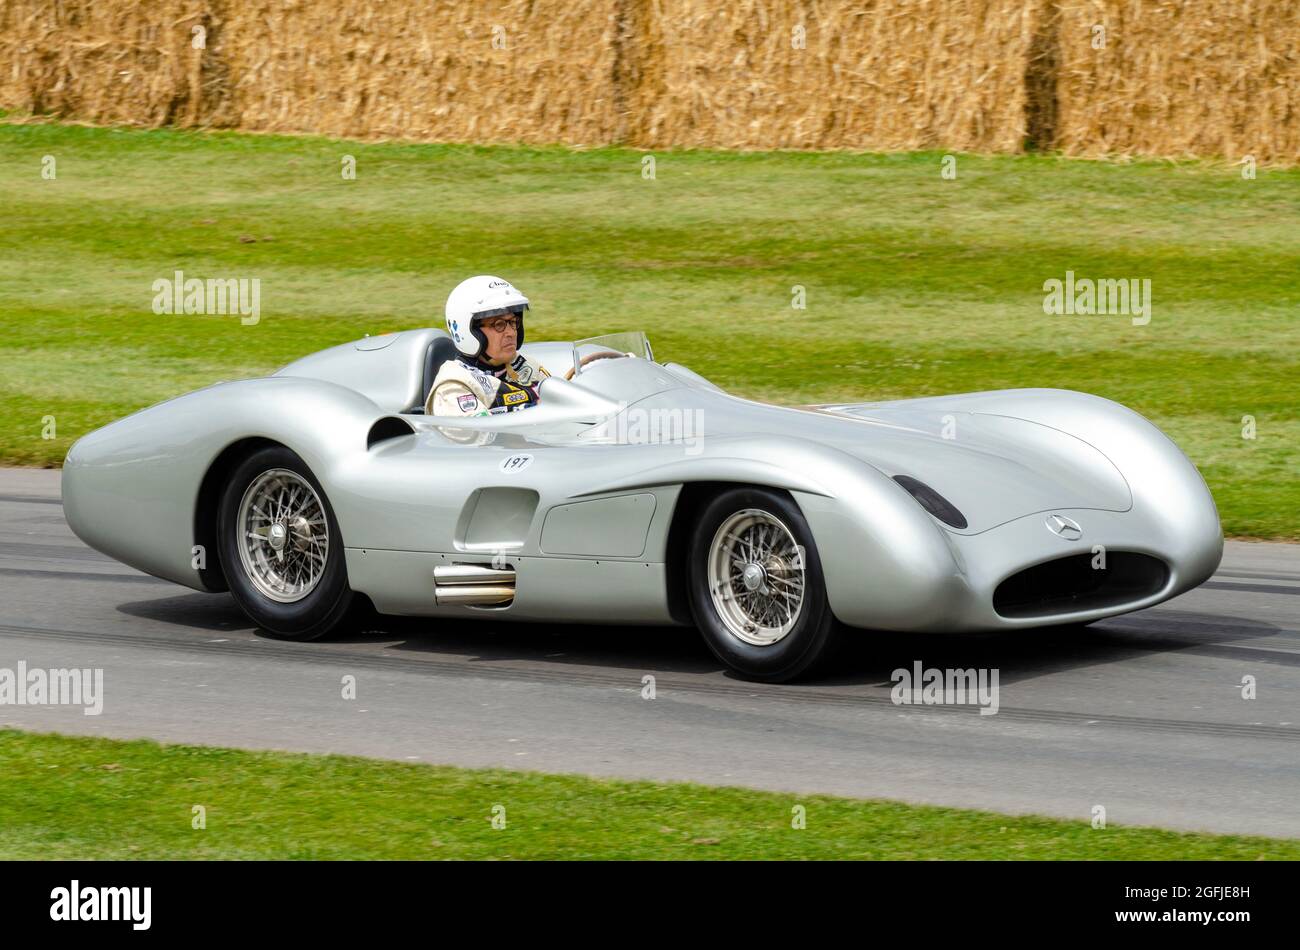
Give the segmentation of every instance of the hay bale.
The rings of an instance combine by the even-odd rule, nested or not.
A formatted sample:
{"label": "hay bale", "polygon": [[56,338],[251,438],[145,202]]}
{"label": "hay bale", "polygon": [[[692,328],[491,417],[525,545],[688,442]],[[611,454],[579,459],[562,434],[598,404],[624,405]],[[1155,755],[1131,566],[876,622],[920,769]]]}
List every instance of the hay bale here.
{"label": "hay bale", "polygon": [[[0,0],[0,107],[105,123],[200,125],[359,138],[666,147],[1020,151],[1026,143],[1075,155],[1254,156],[1262,163],[1300,164],[1300,5],[1293,0],[716,0],[359,0],[342,5],[325,0]],[[1094,48],[1092,27],[1106,25],[1105,48]],[[191,43],[193,26],[206,28],[206,49]]]}
{"label": "hay bale", "polygon": [[[1057,84],[1060,112],[1055,143],[1065,154],[1087,156],[1125,155],[1222,157],[1234,161],[1249,153],[1262,163],[1300,164],[1300,3],[1288,0],[1059,0],[1061,59]],[[1105,26],[1105,48],[1093,48],[1093,26]]]}
{"label": "hay bale", "polygon": [[612,86],[616,0],[432,0],[360,0],[343,6],[323,0],[258,0],[232,5],[222,20],[219,51],[231,74],[230,108],[240,128],[264,131],[299,131],[360,138],[398,138],[438,141],[604,144],[614,139],[617,123]]}
{"label": "hay bale", "polygon": [[38,0],[5,0],[0,11],[0,105],[9,108],[105,123],[122,123],[152,126],[197,122],[204,109],[200,66],[205,51],[193,48],[191,26],[204,23],[206,0],[159,0],[149,4],[148,14],[132,0],[66,0],[57,4]]}
{"label": "hay bale", "polygon": [[642,81],[633,94],[632,141],[646,147],[681,146],[894,149],[942,148],[981,151],[1017,151],[1023,138],[1024,74],[1034,21],[1024,0],[833,0],[813,4],[792,0],[659,0],[641,26]]}

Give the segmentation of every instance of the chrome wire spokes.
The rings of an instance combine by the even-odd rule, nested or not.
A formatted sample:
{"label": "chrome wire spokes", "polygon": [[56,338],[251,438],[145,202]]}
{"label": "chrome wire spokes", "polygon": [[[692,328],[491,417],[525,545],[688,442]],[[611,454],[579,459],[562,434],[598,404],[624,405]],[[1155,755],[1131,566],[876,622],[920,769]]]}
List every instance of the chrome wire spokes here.
{"label": "chrome wire spokes", "polygon": [[770,645],[786,637],[798,619],[803,601],[806,575],[802,550],[787,527],[775,517],[760,509],[745,509],[732,514],[719,527],[711,544],[708,563],[708,584],[714,607],[729,632],[745,643],[758,646]]}
{"label": "chrome wire spokes", "polygon": [[324,573],[328,555],[329,532],[322,502],[313,487],[300,475],[287,469],[272,469],[258,476],[245,492],[239,507],[236,528],[240,533],[239,548],[242,563],[248,576],[259,592],[279,603],[291,603],[303,599],[316,587]]}

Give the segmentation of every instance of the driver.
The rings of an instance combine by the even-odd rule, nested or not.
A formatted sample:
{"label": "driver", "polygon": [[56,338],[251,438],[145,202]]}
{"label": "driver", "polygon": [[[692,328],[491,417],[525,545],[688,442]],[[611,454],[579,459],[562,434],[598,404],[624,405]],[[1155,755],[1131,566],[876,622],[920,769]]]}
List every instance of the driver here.
{"label": "driver", "polygon": [[480,275],[464,280],[452,290],[446,302],[446,324],[458,350],[458,359],[446,360],[439,369],[426,403],[426,414],[445,416],[470,416],[494,414],[524,409],[537,404],[539,383],[550,375],[541,365],[528,359],[517,351],[524,341],[524,311],[529,309],[529,300],[506,280],[488,275]]}

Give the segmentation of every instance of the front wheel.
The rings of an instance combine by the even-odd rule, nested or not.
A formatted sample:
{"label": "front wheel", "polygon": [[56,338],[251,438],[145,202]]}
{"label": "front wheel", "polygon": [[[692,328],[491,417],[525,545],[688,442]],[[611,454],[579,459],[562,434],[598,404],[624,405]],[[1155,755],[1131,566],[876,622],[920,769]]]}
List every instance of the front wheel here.
{"label": "front wheel", "polygon": [[728,667],[747,678],[772,682],[787,681],[811,670],[831,656],[840,630],[829,606],[818,553],[806,520],[789,495],[767,489],[739,488],[720,493],[703,511],[689,550],[689,586],[692,614],[710,649]]}
{"label": "front wheel", "polygon": [[236,467],[227,484],[217,513],[222,562],[231,593],[242,610],[265,631],[280,639],[311,640],[324,636],[341,623],[352,604],[353,594],[347,582],[342,539],[324,491],[301,457],[283,446],[260,449]]}

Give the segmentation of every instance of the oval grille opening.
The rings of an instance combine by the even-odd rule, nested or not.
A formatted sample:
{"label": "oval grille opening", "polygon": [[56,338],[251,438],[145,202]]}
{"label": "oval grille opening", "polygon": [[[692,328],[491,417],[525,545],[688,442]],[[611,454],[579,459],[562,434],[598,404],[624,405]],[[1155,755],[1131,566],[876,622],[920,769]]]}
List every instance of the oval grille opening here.
{"label": "oval grille opening", "polygon": [[993,596],[993,608],[999,615],[1009,618],[1043,617],[1133,603],[1155,594],[1164,588],[1170,575],[1167,565],[1157,558],[1136,552],[1106,551],[1104,568],[1093,568],[1094,555],[1090,553],[1077,554],[1045,562],[1012,575],[1000,583]]}

